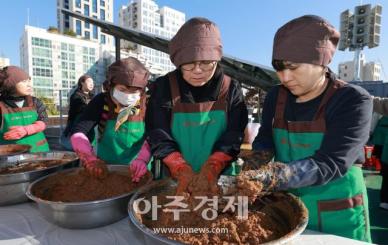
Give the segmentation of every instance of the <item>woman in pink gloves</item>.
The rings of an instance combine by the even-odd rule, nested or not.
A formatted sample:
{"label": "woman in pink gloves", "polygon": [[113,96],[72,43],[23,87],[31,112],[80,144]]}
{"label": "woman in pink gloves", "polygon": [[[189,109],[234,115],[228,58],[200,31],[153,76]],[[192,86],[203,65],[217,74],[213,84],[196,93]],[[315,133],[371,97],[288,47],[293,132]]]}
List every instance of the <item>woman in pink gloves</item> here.
{"label": "woman in pink gloves", "polygon": [[[146,101],[145,90],[148,80],[149,73],[142,63],[134,58],[127,58],[115,62],[108,68],[107,79],[105,83],[107,91],[96,96],[87,106],[81,116],[79,122],[75,126],[72,132],[71,141],[73,148],[80,158],[81,162],[88,172],[93,176],[100,177],[106,174],[106,163],[111,164],[117,164],[130,165],[129,169],[131,173],[133,181],[136,182],[147,172],[147,164],[151,156],[149,145],[144,139],[144,127],[145,104]],[[96,153],[93,149],[87,136],[90,131],[97,125],[98,131]]]}
{"label": "woman in pink gloves", "polygon": [[49,147],[43,131],[46,127],[45,121],[47,120],[46,107],[40,100],[35,97],[31,96],[32,92],[32,84],[29,75],[20,68],[15,66],[7,66],[0,70],[0,145],[11,144],[27,144],[31,146],[30,152],[45,152],[49,151]]}

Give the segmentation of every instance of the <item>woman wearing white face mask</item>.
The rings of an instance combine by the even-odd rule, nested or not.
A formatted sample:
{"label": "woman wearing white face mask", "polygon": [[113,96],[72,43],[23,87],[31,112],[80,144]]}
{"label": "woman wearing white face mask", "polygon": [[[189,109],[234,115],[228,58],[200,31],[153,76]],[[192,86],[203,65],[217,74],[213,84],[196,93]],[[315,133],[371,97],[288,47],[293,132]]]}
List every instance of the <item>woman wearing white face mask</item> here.
{"label": "woman wearing white face mask", "polygon": [[[136,58],[127,58],[115,62],[108,68],[107,80],[105,83],[107,91],[96,96],[88,105],[81,116],[80,120],[72,132],[71,141],[73,148],[79,156],[82,163],[86,170],[94,176],[103,176],[106,172],[105,164],[117,164],[130,165],[129,169],[132,175],[133,181],[138,181],[146,172],[146,166],[150,158],[150,151],[148,143],[144,139],[145,90],[149,73],[145,67]],[[92,129],[98,124],[98,132],[97,154],[95,154],[86,135]]]}

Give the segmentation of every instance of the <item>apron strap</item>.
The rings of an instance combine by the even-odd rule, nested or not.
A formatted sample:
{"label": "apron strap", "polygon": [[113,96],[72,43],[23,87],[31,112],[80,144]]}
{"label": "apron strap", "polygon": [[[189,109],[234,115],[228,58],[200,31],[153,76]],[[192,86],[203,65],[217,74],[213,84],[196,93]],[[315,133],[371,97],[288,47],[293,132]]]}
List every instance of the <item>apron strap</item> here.
{"label": "apron strap", "polygon": [[32,106],[36,107],[36,106],[33,101],[32,96],[26,96],[26,103],[27,107],[34,107]]}
{"label": "apron strap", "polygon": [[7,111],[7,109],[5,105],[1,100],[0,103],[0,112],[1,120],[0,131],[3,130],[4,122],[4,115]]}
{"label": "apron strap", "polygon": [[288,96],[286,88],[284,86],[280,86],[278,94],[277,103],[276,102],[275,118],[274,116],[275,121],[279,120],[283,120],[284,122],[284,114],[287,100]]}
{"label": "apron strap", "polygon": [[344,86],[346,83],[342,81],[338,80],[331,80],[330,78],[326,78],[328,81],[328,85],[326,86],[329,86],[325,93],[325,94],[318,108],[316,115],[314,116],[314,120],[317,120],[321,118],[324,118],[324,114],[327,103],[337,90],[338,89]]}
{"label": "apron strap", "polygon": [[170,83],[170,87],[172,103],[172,108],[174,108],[177,103],[180,102],[181,95],[180,94],[177,78],[177,72],[175,71],[171,71],[173,72],[169,72],[168,75]]}

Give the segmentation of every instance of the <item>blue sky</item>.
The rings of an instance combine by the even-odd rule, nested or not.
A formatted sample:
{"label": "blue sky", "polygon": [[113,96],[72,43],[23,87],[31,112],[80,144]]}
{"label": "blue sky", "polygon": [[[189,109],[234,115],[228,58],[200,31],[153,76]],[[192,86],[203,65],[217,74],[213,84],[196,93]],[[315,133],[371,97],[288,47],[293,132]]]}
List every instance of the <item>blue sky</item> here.
{"label": "blue sky", "polygon": [[[242,0],[238,1],[222,0],[155,0],[159,6],[167,6],[186,13],[186,19],[197,16],[206,17],[217,23],[220,28],[224,45],[224,52],[229,55],[264,65],[270,66],[272,53],[273,36],[279,27],[293,18],[306,14],[317,14],[330,21],[335,27],[339,28],[339,16],[342,11],[349,9],[353,12],[355,6],[362,4],[383,5],[382,28],[380,47],[364,50],[367,61],[377,61],[383,63],[383,79],[388,82],[388,14],[388,0],[372,0],[368,1],[352,0],[326,0],[322,1],[306,0]],[[19,65],[19,39],[22,33],[24,26],[27,22],[27,9],[29,9],[30,16],[29,21],[30,25],[45,28],[49,26],[56,26],[56,0],[13,0],[11,1],[3,1],[0,10],[0,29],[1,33],[0,44],[0,55],[10,58],[12,64]],[[330,67],[337,72],[338,63],[354,59],[354,53],[337,51]],[[122,5],[127,4],[129,0],[114,0],[114,22],[118,22],[118,10]]]}

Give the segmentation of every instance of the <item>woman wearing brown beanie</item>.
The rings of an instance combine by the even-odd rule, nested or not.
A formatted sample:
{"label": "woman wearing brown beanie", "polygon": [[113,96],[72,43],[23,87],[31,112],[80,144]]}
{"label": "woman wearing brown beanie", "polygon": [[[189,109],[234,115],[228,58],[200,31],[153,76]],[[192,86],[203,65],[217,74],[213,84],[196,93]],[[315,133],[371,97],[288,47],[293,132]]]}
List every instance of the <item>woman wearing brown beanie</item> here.
{"label": "woman wearing brown beanie", "polygon": [[31,81],[29,75],[20,68],[15,66],[7,66],[0,70],[0,144],[27,144],[31,146],[30,152],[45,152],[49,151],[49,147],[43,131],[46,127],[47,115],[46,108],[42,102],[35,97],[31,96],[33,91]]}
{"label": "woman wearing brown beanie", "polygon": [[146,128],[153,155],[167,166],[172,177],[178,180],[177,193],[188,192],[187,188],[196,172],[208,182],[207,188],[213,186],[222,170],[229,174],[235,174],[231,162],[238,155],[244,134],[244,130],[247,123],[247,111],[241,88],[238,82],[225,75],[218,62],[222,59],[222,46],[220,33],[217,26],[212,22],[204,18],[192,18],[184,24],[170,42],[169,47],[170,59],[177,69],[160,78],[154,82],[150,100],[147,107],[146,122]]}
{"label": "woman wearing brown beanie", "polygon": [[[144,124],[146,95],[145,92],[148,82],[149,72],[141,62],[135,58],[131,57],[116,61],[108,67],[107,76],[105,84],[106,91],[95,96],[86,107],[81,115],[79,120],[72,130],[70,139],[73,149],[78,155],[82,164],[91,175],[98,177],[104,177],[107,172],[106,164],[114,164],[129,165],[129,171],[134,182],[138,182],[143,175],[147,173],[147,165],[151,157],[150,150],[144,134],[145,128]],[[96,125],[98,129],[97,146],[94,150],[91,144],[91,140],[87,137],[94,129]]]}
{"label": "woman wearing brown beanie", "polygon": [[[368,139],[372,108],[372,102],[368,92],[361,88],[338,80],[328,67],[334,54],[339,38],[339,32],[329,23],[320,17],[310,15],[297,18],[287,23],[277,31],[274,40],[272,63],[282,84],[275,87],[267,94],[263,109],[261,128],[253,144],[254,153],[252,157],[257,159],[251,163],[260,169],[247,174],[256,175],[256,179],[263,183],[265,190],[289,190],[301,198],[309,210],[309,220],[308,229],[315,230],[369,242],[371,242],[368,209],[368,198],[361,168],[355,164],[364,162],[363,147]],[[270,161],[273,156],[275,161],[263,167],[259,166]]]}

